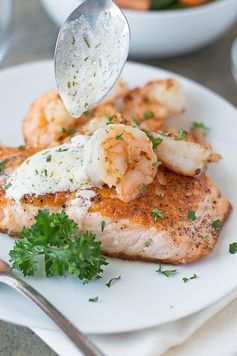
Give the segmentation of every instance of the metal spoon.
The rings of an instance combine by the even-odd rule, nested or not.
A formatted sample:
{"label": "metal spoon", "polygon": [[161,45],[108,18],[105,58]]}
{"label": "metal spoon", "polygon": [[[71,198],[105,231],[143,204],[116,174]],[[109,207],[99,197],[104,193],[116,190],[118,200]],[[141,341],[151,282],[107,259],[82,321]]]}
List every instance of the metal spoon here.
{"label": "metal spoon", "polygon": [[88,337],[79,330],[57,310],[53,305],[31,286],[21,279],[13,274],[10,266],[4,261],[0,259],[0,282],[12,287],[18,291],[23,294],[36,304],[64,333],[86,356],[102,356],[104,355],[91,341]]}
{"label": "metal spoon", "polygon": [[66,20],[59,33],[56,45],[54,61],[55,65],[55,73],[56,81],[59,93],[66,107],[73,117],[78,117],[84,112],[89,110],[97,105],[107,95],[114,85],[118,78],[124,66],[128,55],[130,42],[130,30],[126,19],[124,15],[117,5],[111,0],[86,0],[76,8]]}

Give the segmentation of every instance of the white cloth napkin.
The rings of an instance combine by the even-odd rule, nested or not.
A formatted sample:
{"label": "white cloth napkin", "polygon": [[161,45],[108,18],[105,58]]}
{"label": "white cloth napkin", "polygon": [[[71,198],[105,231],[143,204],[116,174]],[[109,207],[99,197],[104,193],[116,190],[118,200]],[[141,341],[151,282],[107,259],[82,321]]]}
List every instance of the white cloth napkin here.
{"label": "white cloth napkin", "polygon": [[[162,355],[171,356],[191,356],[209,355],[222,356],[231,356],[237,355],[237,289],[223,299],[211,306],[203,310],[188,317],[156,327],[150,329],[127,333],[112,335],[91,335],[91,338],[106,355],[111,356],[158,356]],[[51,331],[44,329],[34,328],[33,331],[60,356],[79,356],[81,354],[73,345],[60,331]]]}

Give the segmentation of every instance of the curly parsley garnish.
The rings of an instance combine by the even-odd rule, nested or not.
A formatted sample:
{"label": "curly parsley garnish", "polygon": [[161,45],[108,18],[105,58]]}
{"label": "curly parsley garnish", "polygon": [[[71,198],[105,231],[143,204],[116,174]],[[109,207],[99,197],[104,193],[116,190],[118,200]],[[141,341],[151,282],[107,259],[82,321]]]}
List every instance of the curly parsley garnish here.
{"label": "curly parsley garnish", "polygon": [[157,222],[159,218],[164,218],[164,213],[160,211],[156,208],[154,209],[153,209],[152,213],[154,216],[154,221]]}
{"label": "curly parsley garnish", "polygon": [[112,278],[111,278],[107,284],[106,282],[106,286],[109,288],[110,288],[112,284],[116,281],[120,280],[121,278],[121,276],[116,277]]}
{"label": "curly parsley garnish", "polygon": [[102,256],[101,243],[95,239],[95,235],[91,232],[84,232],[78,233],[78,227],[76,223],[68,217],[64,210],[60,213],[54,213],[50,214],[48,210],[38,211],[35,217],[36,223],[29,228],[23,228],[21,234],[22,239],[15,241],[15,245],[10,252],[10,260],[14,268],[23,272],[24,276],[31,276],[35,274],[38,268],[38,261],[37,257],[41,255],[44,256],[44,269],[47,276],[62,276],[68,274],[73,274],[85,282],[100,278],[100,273],[103,271],[101,267],[107,264],[106,259]]}
{"label": "curly parsley garnish", "polygon": [[159,264],[159,269],[155,271],[166,276],[167,277],[169,277],[178,272],[176,271],[178,270],[162,270],[161,264],[160,266]]}

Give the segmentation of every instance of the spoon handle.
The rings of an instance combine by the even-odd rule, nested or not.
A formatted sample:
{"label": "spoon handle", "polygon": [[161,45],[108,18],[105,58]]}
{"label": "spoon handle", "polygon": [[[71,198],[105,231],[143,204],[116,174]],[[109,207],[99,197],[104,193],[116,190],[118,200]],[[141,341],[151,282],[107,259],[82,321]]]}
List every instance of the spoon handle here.
{"label": "spoon handle", "polygon": [[31,286],[21,279],[13,275],[11,271],[3,275],[0,275],[0,282],[4,283],[14,288],[26,296],[36,304],[64,333],[86,356],[102,356],[104,355],[92,342],[88,337],[79,330],[54,307],[53,305]]}

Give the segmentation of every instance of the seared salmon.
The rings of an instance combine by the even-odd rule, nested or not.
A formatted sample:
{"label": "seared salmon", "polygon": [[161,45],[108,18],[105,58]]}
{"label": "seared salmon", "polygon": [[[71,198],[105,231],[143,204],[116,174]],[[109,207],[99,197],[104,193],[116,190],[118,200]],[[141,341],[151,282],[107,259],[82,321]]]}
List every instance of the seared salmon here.
{"label": "seared salmon", "polygon": [[[168,263],[173,264],[186,264],[198,260],[212,252],[222,229],[213,227],[213,222],[219,219],[224,224],[228,217],[231,210],[231,204],[226,199],[222,198],[219,191],[206,175],[202,174],[197,178],[188,177],[172,172],[166,168],[160,166],[157,175],[152,183],[134,200],[128,203],[117,199],[115,189],[106,187],[91,189],[94,193],[87,213],[81,215],[81,207],[88,203],[76,192],[63,192],[38,196],[24,196],[19,203],[7,198],[4,189],[0,187],[0,231],[4,232],[15,237],[19,237],[23,226],[30,227],[34,222],[34,217],[39,210],[47,209],[51,212],[60,212],[63,208],[70,218],[74,219],[81,230],[92,230],[102,243],[102,248],[105,255],[128,259]],[[14,162],[5,153],[5,158],[12,162],[11,168],[16,167],[21,163],[20,155]],[[156,209],[163,214],[156,219],[154,213]],[[24,150],[24,160],[27,155],[32,155],[32,151]],[[194,211],[196,219],[190,219],[189,212]],[[105,221],[105,228],[101,228],[101,221]],[[12,157],[16,157],[16,151]],[[2,156],[0,151],[0,160]]]}

